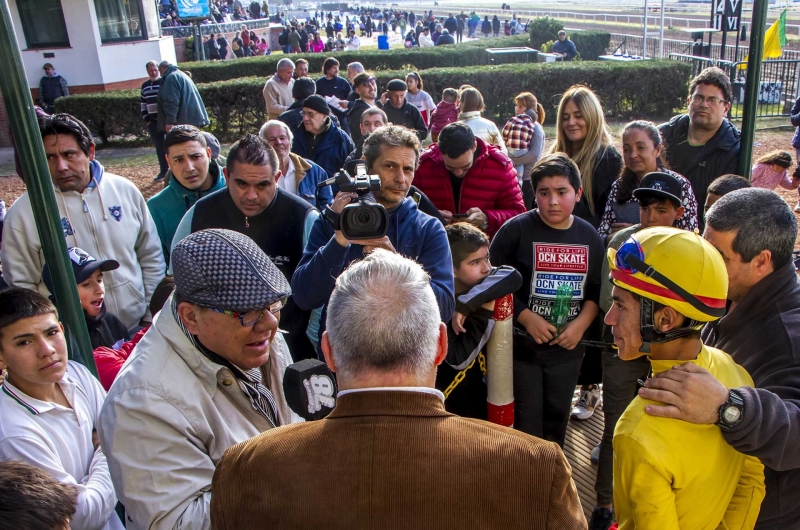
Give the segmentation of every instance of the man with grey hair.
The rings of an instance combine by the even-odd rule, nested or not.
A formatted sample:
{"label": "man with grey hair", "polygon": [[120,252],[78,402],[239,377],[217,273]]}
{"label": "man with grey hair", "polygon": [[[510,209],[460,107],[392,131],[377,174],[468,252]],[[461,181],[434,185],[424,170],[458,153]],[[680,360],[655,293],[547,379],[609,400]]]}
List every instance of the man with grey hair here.
{"label": "man with grey hair", "polygon": [[188,236],[172,249],[175,289],[113,384],[99,414],[98,432],[117,495],[125,506],[128,528],[210,528],[211,481],[218,462],[228,448],[274,427],[301,420],[290,411],[283,394],[282,379],[291,358],[278,326],[282,307],[292,291],[284,276],[250,238],[230,230],[204,230]]}
{"label": "man with grey hair", "polygon": [[328,176],[324,169],[315,163],[296,154],[291,152],[293,135],[287,124],[278,120],[269,120],[260,128],[259,135],[267,141],[277,154],[279,161],[281,176],[278,180],[277,187],[300,197],[321,210],[331,203],[333,199],[330,185],[325,185],[318,188],[319,184],[326,180]]}
{"label": "man with grey hair", "polygon": [[647,407],[647,414],[676,418],[698,424],[716,424],[728,444],[741,453],[759,458],[764,465],[766,495],[762,503],[756,528],[774,530],[800,527],[800,411],[800,351],[797,346],[800,339],[800,286],[792,255],[798,231],[797,219],[790,206],[776,193],[767,189],[743,188],[724,195],[707,211],[704,237],[723,255],[728,275],[728,313],[715,323],[707,325],[702,334],[705,344],[725,351],[752,376],[755,387],[726,388],[705,370],[691,363],[668,370],[649,380],[638,395],[667,405]]}
{"label": "man with grey hair", "polygon": [[[407,196],[418,164],[420,145],[416,135],[404,127],[389,125],[377,129],[368,136],[363,147],[363,154],[369,174],[377,174],[381,182],[381,189],[373,192],[375,201],[386,208],[388,215],[388,228],[385,236],[375,239],[350,241],[323,216],[316,220],[300,263],[292,278],[295,300],[299,307],[309,310],[326,305],[336,279],[348,265],[376,248],[382,248],[417,260],[430,275],[430,282],[440,309],[439,319],[449,321],[454,310],[454,283],[451,254],[443,225],[434,218],[420,211],[414,199]],[[329,208],[337,215],[357,196],[355,192],[339,192]]]}
{"label": "man with grey hair", "polygon": [[265,82],[262,92],[265,102],[269,120],[277,119],[279,115],[286,111],[293,102],[292,89],[294,82],[293,75],[295,67],[294,63],[288,58],[283,58],[277,62],[276,73]]}
{"label": "man with grey hair", "polygon": [[[443,394],[434,388],[437,367],[447,355],[447,330],[439,318],[439,310],[430,277],[418,262],[379,248],[362,260],[352,264],[337,279],[329,301],[328,328],[321,345],[328,366],[336,373],[340,390],[335,408],[327,418],[263,434],[227,452],[218,467],[212,487],[212,522],[218,530],[263,527],[354,529],[399,528],[459,530],[469,528],[513,530],[535,528],[586,529],[586,523],[568,463],[558,445],[479,420],[458,417],[445,411]],[[503,506],[503,511],[489,510],[485,506]],[[267,503],[252,503],[253,498],[269,499]],[[447,486],[447,495],[441,495],[443,480]]]}
{"label": "man with grey hair", "polygon": [[[352,62],[347,65],[347,74],[348,80],[354,90],[355,86],[354,79],[360,74],[365,72],[364,66],[359,62]],[[360,96],[352,91],[347,98],[348,101],[353,101]]]}

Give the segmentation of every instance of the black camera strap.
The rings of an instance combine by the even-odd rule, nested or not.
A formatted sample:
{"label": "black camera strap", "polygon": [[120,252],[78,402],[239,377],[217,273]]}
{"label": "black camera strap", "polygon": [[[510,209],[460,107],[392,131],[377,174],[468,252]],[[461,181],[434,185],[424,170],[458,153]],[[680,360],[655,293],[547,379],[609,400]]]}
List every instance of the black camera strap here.
{"label": "black camera strap", "polygon": [[330,223],[335,231],[340,231],[340,223],[341,215],[333,211],[330,206],[326,206],[323,211],[323,215],[326,220]]}

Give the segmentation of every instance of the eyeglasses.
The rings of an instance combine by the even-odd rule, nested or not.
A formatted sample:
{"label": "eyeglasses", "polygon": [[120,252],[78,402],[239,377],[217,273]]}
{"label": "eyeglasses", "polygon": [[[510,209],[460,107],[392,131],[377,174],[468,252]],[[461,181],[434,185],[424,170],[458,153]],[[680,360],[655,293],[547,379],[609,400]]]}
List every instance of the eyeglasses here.
{"label": "eyeglasses", "polygon": [[302,117],[305,117],[312,120],[314,119],[322,113],[314,112],[312,112],[302,111],[301,114]]}
{"label": "eyeglasses", "polygon": [[700,105],[705,101],[710,105],[714,106],[720,103],[726,104],[728,101],[714,96],[706,97],[699,94],[694,94],[691,98],[692,103]]}
{"label": "eyeglasses", "polygon": [[228,310],[215,308],[208,308],[209,310],[237,318],[243,327],[249,327],[254,325],[261,320],[268,310],[272,314],[278,313],[285,306],[287,299],[285,298],[274,302],[265,309],[250,311],[243,313],[236,312]]}

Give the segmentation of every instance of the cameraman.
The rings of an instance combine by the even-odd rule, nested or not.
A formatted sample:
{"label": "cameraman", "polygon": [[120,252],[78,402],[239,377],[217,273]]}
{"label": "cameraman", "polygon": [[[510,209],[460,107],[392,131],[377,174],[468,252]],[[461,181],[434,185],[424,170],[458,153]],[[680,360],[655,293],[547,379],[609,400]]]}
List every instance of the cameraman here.
{"label": "cameraman", "polygon": [[[362,258],[376,248],[382,248],[406,256],[419,262],[431,278],[431,286],[436,297],[442,321],[449,321],[454,311],[454,285],[451,256],[447,237],[443,227],[436,219],[419,211],[415,202],[407,196],[419,160],[420,144],[416,135],[404,127],[388,125],[373,131],[363,145],[363,157],[366,161],[369,174],[378,174],[382,188],[374,193],[374,200],[386,208],[389,218],[387,235],[379,239],[354,241],[349,241],[323,217],[318,218],[313,226],[301,260],[292,278],[293,299],[301,309],[308,310],[324,307],[320,325],[324,326],[327,303],[336,279],[351,262]],[[339,192],[330,208],[340,214],[344,207],[357,197],[356,193]],[[318,331],[321,337],[324,327]]]}

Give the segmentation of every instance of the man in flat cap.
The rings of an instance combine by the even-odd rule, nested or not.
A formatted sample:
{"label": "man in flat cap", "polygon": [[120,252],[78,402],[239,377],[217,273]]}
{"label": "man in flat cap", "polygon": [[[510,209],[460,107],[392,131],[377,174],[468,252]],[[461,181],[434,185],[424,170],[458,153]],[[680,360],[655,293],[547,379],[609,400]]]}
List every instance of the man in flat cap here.
{"label": "man in flat cap", "polygon": [[190,234],[173,248],[172,259],[176,289],[113,383],[100,413],[98,431],[116,492],[125,509],[128,529],[173,528],[208,528],[212,478],[218,461],[229,447],[274,427],[300,421],[287,407],[282,388],[282,378],[290,358],[283,338],[277,333],[280,311],[291,291],[287,280],[252,239],[234,231],[211,229]]}
{"label": "man in flat cap", "polygon": [[387,92],[384,93],[381,98],[382,107],[385,112],[390,123],[397,125],[403,126],[415,132],[421,142],[425,140],[428,134],[428,129],[420,112],[417,107],[411,104],[406,101],[407,85],[402,79],[393,79],[387,85]]}
{"label": "man in flat cap", "polygon": [[329,178],[334,176],[343,166],[348,155],[355,147],[352,138],[333,122],[330,116],[331,109],[323,97],[316,95],[311,95],[304,100],[302,107],[302,124],[292,131],[294,137],[292,145],[292,152],[317,164],[325,170]]}

